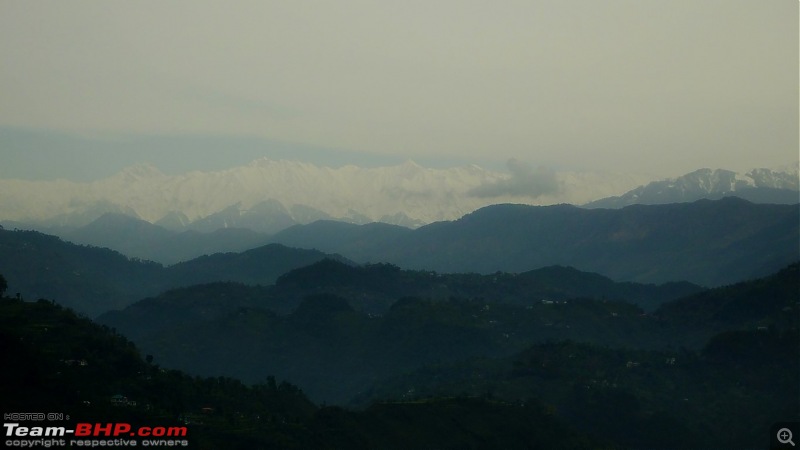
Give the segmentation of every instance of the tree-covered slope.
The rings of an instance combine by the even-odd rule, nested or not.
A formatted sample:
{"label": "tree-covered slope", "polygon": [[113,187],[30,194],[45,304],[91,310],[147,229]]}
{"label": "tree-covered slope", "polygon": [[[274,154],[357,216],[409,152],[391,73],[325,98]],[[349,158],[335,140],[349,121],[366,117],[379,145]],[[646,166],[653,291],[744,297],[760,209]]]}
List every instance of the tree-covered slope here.
{"label": "tree-covered slope", "polygon": [[[253,382],[267,372],[300,383],[314,400],[341,403],[361,394],[376,380],[432,364],[477,357],[505,357],[536,343],[566,339],[606,346],[645,349],[701,348],[711,336],[725,330],[752,330],[761,327],[789,330],[797,327],[796,293],[800,279],[789,276],[794,266],[774,276],[729,288],[716,288],[703,295],[719,298],[722,303],[746,296],[750,285],[762,286],[775,294],[759,311],[747,310],[736,314],[748,316],[748,321],[719,323],[697,319],[691,296],[667,303],[658,314],[649,314],[631,303],[607,299],[560,296],[525,296],[517,298],[505,282],[526,277],[501,274],[490,276],[468,275],[473,290],[482,285],[484,295],[469,298],[453,296],[410,296],[394,299],[379,314],[360,306],[381,300],[396,286],[413,286],[415,279],[451,280],[431,273],[408,271],[385,265],[357,268],[328,260],[287,274],[274,288],[251,287],[235,284],[211,284],[176,290],[137,303],[124,310],[104,315],[99,320],[130,337],[163,364],[199,374],[232,376]],[[294,297],[284,295],[278,289],[296,288],[316,281],[315,288],[300,298],[296,307]],[[560,269],[543,272],[581,275],[565,279],[570,282],[596,276]],[[669,310],[687,313],[662,314]],[[358,281],[367,274],[369,282]]]}
{"label": "tree-covered slope", "polygon": [[699,351],[663,351],[622,349],[568,341],[541,343],[505,359],[482,359],[430,366],[380,384],[360,399],[369,402],[379,399],[403,399],[407,401],[450,396],[493,398],[500,401],[523,403],[532,399],[553,406],[555,414],[597,438],[610,440],[626,448],[678,449],[701,448],[752,449],[769,445],[769,429],[775,422],[800,420],[800,386],[797,382],[800,334],[795,329],[787,331],[734,331],[716,335]]}
{"label": "tree-covered slope", "polygon": [[32,231],[13,231],[0,229],[0,271],[5,274],[11,293],[19,293],[25,297],[53,299],[84,314],[96,316],[106,311],[120,309],[138,300],[174,288],[218,281],[231,281],[254,284],[271,284],[283,273],[333,256],[311,250],[291,249],[275,243],[240,253],[217,254],[166,267],[152,262],[128,258],[114,251],[102,248],[76,245],[55,237]]}
{"label": "tree-covered slope", "polygon": [[599,273],[617,280],[659,283],[684,280],[707,286],[716,286],[767,275],[796,260],[800,240],[799,205],[777,205],[755,204],[736,198],[728,198],[717,201],[703,200],[692,203],[657,205],[634,205],[619,210],[583,209],[568,205],[539,207],[522,205],[497,205],[484,208],[455,221],[431,224],[398,238],[372,258],[406,267],[449,272],[471,272],[491,273],[498,271],[518,272],[556,264]]}
{"label": "tree-covered slope", "polygon": [[[350,411],[335,407],[318,407],[309,402],[296,386],[265,375],[261,383],[249,387],[232,378],[198,378],[173,370],[165,370],[141,358],[135,346],[120,336],[48,301],[29,303],[3,297],[0,301],[0,346],[6,359],[13,362],[0,371],[0,399],[5,411],[37,411],[58,412],[70,418],[56,424],[70,429],[77,423],[128,423],[134,426],[165,427],[185,429],[185,434],[170,440],[178,442],[171,445],[196,449],[313,449],[500,448],[513,449],[542,448],[567,449],[613,448],[612,443],[591,438],[567,424],[538,402],[525,405],[481,399],[434,399],[418,402],[380,402],[362,411]],[[83,443],[107,444],[106,438],[78,438]],[[77,438],[68,434],[65,440],[70,447]],[[23,426],[42,424],[22,421]]]}
{"label": "tree-covered slope", "polygon": [[32,231],[12,231],[0,229],[0,270],[8,280],[9,292],[18,293],[27,298],[58,299],[59,303],[89,315],[95,315],[107,310],[120,308],[146,296],[159,292],[165,287],[164,270],[161,265],[146,261],[132,260],[112,250],[77,245],[65,242],[56,237]]}

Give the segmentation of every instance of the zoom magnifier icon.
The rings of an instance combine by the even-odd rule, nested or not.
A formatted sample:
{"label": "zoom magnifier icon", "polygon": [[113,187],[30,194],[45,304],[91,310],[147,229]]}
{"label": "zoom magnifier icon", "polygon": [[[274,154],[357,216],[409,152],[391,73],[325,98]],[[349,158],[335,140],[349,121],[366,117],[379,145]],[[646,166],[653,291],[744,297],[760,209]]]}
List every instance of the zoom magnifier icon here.
{"label": "zoom magnifier icon", "polygon": [[776,435],[778,442],[782,444],[790,444],[794,447],[795,445],[793,441],[793,435],[791,430],[787,428],[781,428]]}

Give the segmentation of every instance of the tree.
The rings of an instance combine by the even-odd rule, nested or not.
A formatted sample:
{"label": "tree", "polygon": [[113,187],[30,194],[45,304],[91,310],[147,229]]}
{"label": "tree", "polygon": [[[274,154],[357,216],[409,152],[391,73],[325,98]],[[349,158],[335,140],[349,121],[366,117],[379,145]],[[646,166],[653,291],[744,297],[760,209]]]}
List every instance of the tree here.
{"label": "tree", "polygon": [[4,278],[2,274],[0,274],[0,297],[3,297],[8,287],[6,279]]}

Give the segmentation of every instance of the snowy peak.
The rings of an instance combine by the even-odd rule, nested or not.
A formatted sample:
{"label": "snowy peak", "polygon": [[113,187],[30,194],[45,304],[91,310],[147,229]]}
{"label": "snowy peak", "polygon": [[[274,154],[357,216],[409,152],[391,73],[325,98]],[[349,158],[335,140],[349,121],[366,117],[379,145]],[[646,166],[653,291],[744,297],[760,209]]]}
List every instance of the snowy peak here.
{"label": "snowy peak", "polygon": [[440,169],[425,168],[411,160],[396,166],[365,168],[350,165],[337,168],[323,167],[303,162],[262,158],[240,167],[214,172],[193,172],[171,176],[165,175],[148,163],[132,166],[111,177],[90,183],[58,182],[32,182],[17,180],[0,180],[0,219],[44,223],[58,216],[65,225],[84,226],[106,212],[120,212],[155,223],[160,222],[169,229],[235,227],[256,223],[264,231],[288,224],[309,222],[321,219],[336,219],[359,223],[389,220],[408,226],[416,226],[434,221],[453,219],[494,201],[529,202],[527,198],[477,198],[468,194],[475,187],[499,182],[509,176],[504,173],[485,170],[475,166]]}
{"label": "snowy peak", "polygon": [[786,193],[786,186],[797,188],[797,175],[760,169],[741,175],[725,170],[702,169],[678,178],[642,185],[650,179],[640,176],[587,172],[561,172],[529,167],[518,161],[509,161],[508,172],[490,171],[474,165],[441,169],[426,168],[410,160],[398,165],[368,168],[351,165],[333,168],[303,162],[262,158],[243,166],[214,172],[193,172],[167,176],[149,163],[132,166],[111,177],[88,184],[64,181],[36,182],[17,180],[0,180],[0,220],[24,222],[39,226],[57,225],[80,228],[108,212],[120,213],[154,223],[173,231],[191,230],[206,231],[229,228],[247,228],[265,233],[273,233],[295,224],[304,224],[323,219],[363,224],[378,221],[413,228],[436,221],[454,220],[485,206],[502,203],[545,205],[564,203],[579,204],[628,191],[615,201],[619,206],[640,202],[665,203],[735,193],[762,191],[766,187]]}
{"label": "snowy peak", "polygon": [[796,166],[794,171],[779,172],[764,168],[760,169],[754,169],[747,174],[747,177],[753,181],[756,187],[779,189],[797,190],[800,189],[800,182]]}
{"label": "snowy peak", "polygon": [[[235,228],[247,229],[264,233],[272,234],[299,223],[308,223],[319,218],[325,218],[323,213],[315,214],[311,208],[295,207],[290,210],[277,200],[269,199],[246,208],[239,202],[218,212],[188,224],[186,228],[202,232],[212,232],[220,229]],[[296,210],[298,214],[292,214]]]}
{"label": "snowy peak", "polygon": [[177,231],[185,229],[191,222],[186,215],[179,211],[170,211],[160,219],[154,224],[169,230]]}
{"label": "snowy peak", "polygon": [[656,204],[688,202],[705,198],[714,199],[735,195],[754,202],[787,204],[798,203],[798,180],[797,173],[776,172],[769,169],[754,169],[743,175],[729,170],[704,168],[673,179],[669,179],[653,182],[629,191],[621,196],[604,198],[584,205],[591,208],[619,208],[635,204]]}
{"label": "snowy peak", "polygon": [[684,192],[690,192],[694,191],[701,192],[708,194],[713,193],[728,193],[736,191],[737,187],[753,186],[752,182],[746,178],[739,177],[735,172],[721,169],[713,170],[704,168],[677,178],[674,182],[665,184],[667,189],[679,189]]}

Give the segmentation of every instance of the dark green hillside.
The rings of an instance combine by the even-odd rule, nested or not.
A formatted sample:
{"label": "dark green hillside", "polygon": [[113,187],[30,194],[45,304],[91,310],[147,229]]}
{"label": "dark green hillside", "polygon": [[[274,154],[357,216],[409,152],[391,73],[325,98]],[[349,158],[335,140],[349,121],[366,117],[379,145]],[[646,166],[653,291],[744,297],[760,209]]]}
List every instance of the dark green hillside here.
{"label": "dark green hillside", "polygon": [[[337,449],[368,448],[394,450],[419,449],[577,449],[614,449],[619,447],[607,441],[589,438],[585,434],[567,426],[547,408],[536,402],[530,402],[524,405],[479,398],[447,398],[408,402],[396,402],[378,403],[361,412],[350,412],[337,408],[322,409],[315,419],[315,432],[320,433],[309,448],[333,448]],[[334,435],[335,441],[330,441],[330,435]]]}
{"label": "dark green hillside", "polygon": [[240,309],[256,307],[274,309],[275,303],[270,301],[269,289],[261,286],[248,286],[237,283],[224,283],[220,282],[198,285],[170,290],[156,297],[150,297],[137,302],[122,310],[110,311],[99,316],[96,321],[118,330],[134,341],[169,328],[192,326],[212,321],[226,315],[232,314]]}
{"label": "dark green hillside", "polygon": [[[276,288],[251,287],[235,284],[215,284],[176,290],[132,305],[123,311],[106,314],[99,320],[129,336],[163,365],[209,376],[231,376],[256,383],[266,372],[302,384],[313,400],[343,404],[366,391],[374,381],[428,365],[479,357],[505,357],[539,342],[566,340],[623,348],[653,349],[702,348],[711,336],[727,329],[750,329],[773,326],[780,330],[796,329],[798,277],[791,276],[793,266],[772,277],[726,288],[713,289],[707,295],[731,303],[729,315],[748,318],[748,322],[715,323],[693,312],[699,306],[689,297],[670,303],[660,311],[675,311],[669,314],[648,314],[630,303],[600,299],[541,297],[527,275],[441,275],[425,272],[404,271],[388,265],[353,267],[332,261],[325,261],[284,275]],[[391,288],[400,291],[418,286],[431,289],[426,280],[447,284],[453,292],[463,276],[462,289],[484,289],[485,297],[404,297],[378,314],[354,307],[382,297],[388,300]],[[758,314],[752,309],[735,306],[737,297],[748,298],[749,286],[757,286],[774,294]],[[543,279],[563,273],[567,285],[586,279],[604,287],[604,278],[564,268],[542,269]],[[282,289],[302,290],[310,284],[317,293],[298,299],[277,294]],[[516,303],[505,299],[514,299],[515,280],[522,280],[518,286],[531,286],[528,296]],[[549,287],[555,294],[569,293]],[[300,301],[300,307],[285,308]]]}
{"label": "dark green hillside", "polygon": [[[664,304],[655,315],[644,322],[648,328],[630,333],[627,342],[613,342],[611,348],[596,336],[584,336],[581,343],[561,340],[535,344],[511,357],[495,359],[484,358],[432,365],[378,384],[357,399],[356,404],[389,397],[403,400],[447,396],[489,396],[507,401],[523,401],[532,397],[555,406],[558,414],[570,420],[573,425],[595,435],[635,448],[762,448],[772,422],[800,419],[800,324],[798,264],[793,264],[772,276],[715,289]],[[649,331],[659,335],[667,345],[658,350],[644,349]]]}
{"label": "dark green hillside", "polygon": [[562,299],[579,297],[600,299],[623,300],[635,304],[648,311],[664,302],[702,291],[701,287],[688,282],[673,282],[656,285],[630,282],[615,282],[608,278],[598,274],[580,271],[571,267],[551,266],[519,274],[514,283],[521,292],[533,292],[544,297]]}
{"label": "dark green hillside", "polygon": [[454,272],[493,273],[497,271],[519,272],[545,266],[562,265],[599,273],[617,280],[659,283],[684,280],[707,286],[718,286],[772,273],[796,260],[800,241],[800,206],[755,204],[733,197],[716,201],[702,200],[692,203],[657,205],[634,205],[619,210],[583,209],[568,205],[543,206],[511,205],[495,205],[483,208],[452,222],[434,223],[397,238],[388,246],[377,248],[371,259],[396,264],[404,268]]}
{"label": "dark green hillside", "polygon": [[[355,310],[374,315],[384,315],[398,298],[409,297],[447,300],[451,297],[481,299],[487,303],[526,306],[539,309],[543,301],[562,301],[573,298],[625,299],[646,307],[699,291],[699,287],[686,283],[676,283],[659,286],[630,283],[616,283],[602,276],[563,267],[544,268],[516,275],[501,273],[490,275],[466,274],[439,274],[431,272],[402,270],[395,266],[386,264],[355,266],[337,260],[326,259],[289,272],[278,278],[275,287],[247,286],[236,283],[220,283],[176,289],[131,305],[122,311],[111,311],[98,317],[100,322],[116,328],[135,340],[164,328],[213,320],[242,307],[255,307],[271,310],[281,315],[290,314],[308,295],[333,294],[345,298]],[[197,273],[203,273],[200,267],[208,260],[207,269],[224,266],[221,260],[240,261],[233,266],[242,268],[239,279],[249,272],[258,272],[260,264],[275,264],[281,252],[288,254],[281,264],[303,257],[305,251],[295,251],[279,246],[269,255],[254,257],[258,253],[266,254],[271,246],[238,255],[216,255],[174,267],[191,274],[190,267],[197,267]],[[253,262],[248,269],[246,261]]]}
{"label": "dark green hillside", "polygon": [[360,400],[365,401],[389,398],[410,400],[451,396],[476,396],[510,402],[523,402],[534,399],[554,406],[556,415],[566,418],[572,425],[595,436],[622,444],[626,448],[715,448],[738,449],[762,448],[769,439],[768,433],[772,423],[800,419],[800,386],[797,382],[799,371],[800,335],[794,330],[789,332],[762,331],[745,331],[725,333],[715,337],[698,353],[683,350],[678,352],[624,350],[566,341],[538,344],[510,358],[498,360],[483,359],[429,367],[378,386]]}
{"label": "dark green hillside", "polygon": [[[675,283],[658,286],[615,283],[597,276],[589,277],[569,267],[601,273],[613,279],[651,283],[687,280],[713,287],[769,274],[796,260],[800,240],[799,205],[757,205],[733,198],[716,201],[699,201],[691,204],[637,205],[618,210],[588,210],[566,205],[543,207],[500,205],[484,208],[453,222],[441,222],[413,230],[387,232],[377,225],[370,228],[332,227],[331,234],[344,233],[343,248],[354,245],[367,261],[385,261],[409,269],[426,269],[418,273],[403,272],[384,264],[368,265],[363,271],[350,274],[346,280],[316,280],[324,271],[310,269],[306,282],[293,284],[279,294],[294,308],[305,295],[328,292],[333,285],[356,308],[380,314],[401,296],[483,298],[491,300],[496,296],[522,304],[538,299],[582,297],[629,300],[649,311],[665,301],[696,292],[691,284]],[[126,258],[113,252],[72,245],[37,233],[0,230],[0,269],[5,271],[12,291],[45,298],[53,298],[92,316],[171,288],[215,281],[230,281],[251,284],[271,284],[284,273],[331,256],[312,250],[294,250],[274,244],[237,254],[219,254],[203,257],[167,268]],[[486,278],[470,275],[436,276],[430,269],[445,273],[466,272],[496,274],[500,271],[520,274],[517,280],[505,275],[492,275],[491,281],[499,285],[497,289]],[[556,265],[562,266],[544,271],[531,270]]]}
{"label": "dark green hillside", "polygon": [[222,228],[212,232],[204,233],[192,230],[179,232],[129,216],[117,213],[107,213],[87,225],[72,231],[59,233],[58,235],[69,242],[113,249],[127,256],[155,261],[167,265],[189,260],[203,255],[221,252],[243,251],[265,245],[269,240],[267,235],[243,228]]}
{"label": "dark green hillside", "polygon": [[[101,422],[124,421],[136,424],[167,426],[183,426],[189,423],[188,439],[194,448],[211,449],[220,447],[248,449],[253,444],[279,446],[284,442],[301,442],[305,438],[297,432],[315,415],[316,409],[295,386],[285,383],[278,385],[264,377],[263,384],[249,387],[234,379],[222,378],[199,379],[176,371],[162,369],[143,360],[136,349],[129,341],[50,302],[25,303],[4,298],[0,303],[0,347],[5,358],[10,361],[0,373],[0,398],[5,411],[57,411],[71,416],[71,422]],[[111,404],[114,395],[123,395],[128,403],[121,405]],[[202,408],[214,408],[207,413]]]}
{"label": "dark green hillside", "polygon": [[106,213],[85,226],[61,235],[64,239],[74,243],[112,249],[132,257],[154,260],[146,257],[156,252],[168,242],[175,239],[178,233],[166,229],[143,220],[119,213]]}
{"label": "dark green hillside", "polygon": [[654,314],[665,326],[672,329],[674,333],[683,335],[684,345],[696,347],[703,344],[713,334],[728,330],[742,330],[769,329],[786,330],[797,329],[800,323],[800,264],[795,263],[770,276],[713,289],[663,304]]}
{"label": "dark green hillside", "polygon": [[665,320],[690,325],[703,325],[711,329],[752,328],[761,327],[796,328],[800,319],[800,267],[800,263],[795,263],[768,277],[739,283],[706,291],[664,304],[656,311],[657,315]]}
{"label": "dark green hillside", "polygon": [[632,283],[628,282],[618,283],[600,275],[581,271],[570,267],[553,266],[516,274],[496,273],[491,275],[469,274],[443,274],[427,271],[403,270],[396,266],[388,264],[373,264],[361,266],[354,266],[331,260],[325,260],[287,273],[278,278],[274,291],[276,297],[298,300],[305,295],[324,293],[333,293],[348,298],[357,309],[381,315],[400,297],[415,297],[445,299],[452,297],[471,298],[482,298],[492,302],[526,305],[539,303],[543,300],[563,300],[571,298],[587,298],[628,301],[649,310],[666,301],[702,291],[701,287],[685,282],[660,285]]}
{"label": "dark green hillside", "polygon": [[[45,409],[56,408],[96,420],[156,421],[163,423],[197,422],[193,437],[211,448],[415,448],[429,445],[444,448],[524,448],[532,443],[545,448],[598,448],[598,442],[630,448],[762,448],[772,422],[800,419],[800,340],[797,301],[800,284],[796,263],[771,276],[711,290],[666,303],[653,315],[634,305],[608,299],[558,298],[552,279],[594,290],[608,285],[604,278],[566,268],[546,269],[529,274],[447,275],[402,270],[390,265],[356,267],[325,260],[282,277],[283,288],[301,292],[313,283],[318,293],[301,298],[299,305],[279,314],[271,310],[285,300],[274,287],[255,287],[232,283],[215,283],[173,290],[141,302],[112,315],[117,331],[135,336],[140,349],[154,358],[144,363],[135,347],[121,337],[46,301],[31,304],[8,299],[0,303],[0,345],[18,363],[5,372],[0,397],[14,399],[17,410],[28,410],[23,401]],[[379,315],[356,309],[350,299],[324,291],[360,287],[366,293],[399,288],[429,279],[453,287],[497,293],[492,296],[466,298],[412,297],[400,298]],[[315,401],[362,407],[359,411],[313,406],[293,385],[275,383],[275,378],[294,382]],[[110,405],[110,395],[121,394],[150,408],[126,410]],[[526,285],[538,296],[521,303],[501,301]],[[567,430],[570,440],[555,440],[554,430]],[[195,378],[158,367],[181,370],[210,379]],[[552,289],[550,298],[539,298],[537,289]]]}
{"label": "dark green hillside", "polygon": [[339,261],[348,262],[343,258],[325,254],[320,251],[296,249],[277,244],[270,244],[240,253],[221,253],[203,256],[189,261],[176,264],[167,268],[166,272],[173,286],[186,286],[214,281],[232,281],[254,285],[258,284],[265,285],[272,284],[282,274],[291,270],[312,264],[325,258],[334,258]]}
{"label": "dark green hillside", "polygon": [[93,317],[110,310],[120,309],[138,300],[178,287],[218,281],[229,281],[254,284],[271,284],[283,273],[333,256],[310,250],[291,249],[277,244],[272,244],[238,254],[219,254],[203,257],[166,268],[153,262],[131,259],[111,250],[77,245],[34,231],[8,231],[0,228],[0,269],[7,278],[10,291],[34,298],[56,299],[59,303]]}
{"label": "dark green hillside", "polygon": [[[646,348],[661,348],[682,343],[682,334],[669,334],[672,330],[628,303],[583,299],[554,302],[539,302],[526,306],[454,298],[445,300],[406,298],[395,303],[384,315],[378,316],[353,309],[346,299],[328,294],[307,297],[293,313],[282,317],[267,309],[251,288],[233,286],[232,293],[242,289],[242,303],[232,296],[223,296],[226,285],[211,285],[178,291],[135,304],[119,313],[105,315],[100,320],[135,338],[138,345],[166,366],[208,376],[231,376],[255,383],[265,372],[299,383],[314,400],[341,404],[368,388],[376,380],[431,364],[481,356],[507,356],[535,342],[551,339],[573,339],[611,345],[634,345]],[[199,299],[195,305],[191,300],[195,295]]]}
{"label": "dark green hillside", "polygon": [[135,301],[164,289],[163,268],[160,264],[130,259],[111,250],[76,245],[62,241],[55,237],[31,231],[11,231],[0,229],[0,270],[7,278],[10,292],[34,298],[58,299],[61,304],[92,316],[108,310],[121,308]]}
{"label": "dark green hillside", "polygon": [[[185,439],[192,449],[316,449],[497,448],[514,449],[539,448],[568,449],[613,448],[610,444],[593,439],[567,425],[547,408],[534,402],[523,405],[480,399],[441,399],[408,403],[380,403],[359,412],[333,407],[319,408],[310,403],[296,386],[265,375],[262,383],[250,387],[230,378],[196,378],[143,361],[132,344],[118,335],[48,301],[28,303],[0,298],[0,348],[5,359],[13,362],[0,371],[0,401],[5,411],[56,411],[69,416],[68,420],[56,424],[69,428],[78,423],[126,422],[136,426],[187,427]],[[314,317],[319,304],[306,306],[303,313]]]}
{"label": "dark green hillside", "polygon": [[271,241],[291,247],[316,249],[328,253],[336,253],[344,255],[353,260],[366,263],[380,261],[375,258],[376,250],[388,246],[396,239],[412,232],[412,230],[404,227],[382,223],[372,223],[361,225],[329,220],[321,220],[305,225],[295,225],[279,232],[272,236]]}

